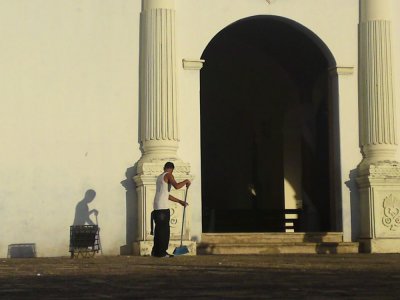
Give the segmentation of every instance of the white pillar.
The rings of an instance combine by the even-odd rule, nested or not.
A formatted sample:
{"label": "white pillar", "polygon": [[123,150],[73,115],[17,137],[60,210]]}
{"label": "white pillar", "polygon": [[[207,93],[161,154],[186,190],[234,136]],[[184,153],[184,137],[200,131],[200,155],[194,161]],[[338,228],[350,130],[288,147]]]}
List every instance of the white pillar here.
{"label": "white pillar", "polygon": [[140,139],[143,149],[145,157],[176,157],[176,153],[179,139],[177,109],[176,66],[175,41],[175,13],[173,0],[144,0],[143,3],[141,17],[141,27],[140,88],[141,114],[140,118],[141,124],[141,130]]}
{"label": "white pillar", "polygon": [[363,155],[363,160],[358,168],[358,176],[357,181],[359,185],[361,214],[361,233],[360,240],[366,252],[400,252],[400,165],[395,159],[397,147],[395,104],[392,74],[392,63],[391,26],[390,15],[391,11],[390,0],[360,0],[361,10],[359,30],[360,37],[359,54],[359,97],[360,119],[360,142]]}
{"label": "white pillar", "polygon": [[[140,30],[141,35],[140,44],[140,139],[143,154],[137,165],[137,174],[134,178],[138,199],[138,230],[136,240],[133,246],[133,252],[137,255],[150,255],[154,236],[150,235],[150,216],[152,209],[155,192],[156,177],[162,173],[165,162],[170,161],[175,164],[174,176],[178,182],[187,179],[192,179],[190,172],[190,165],[180,160],[177,156],[177,152],[179,139],[178,122],[177,80],[175,42],[175,13],[174,0],[142,0],[142,6]],[[173,251],[174,247],[179,246],[180,233],[182,222],[182,206],[171,201],[171,238],[169,251]],[[188,246],[191,254],[196,254],[196,243],[190,241],[190,212],[189,207],[186,211],[184,237],[184,244]],[[170,192],[177,198],[184,200],[184,189]],[[190,195],[187,200],[190,204]]]}
{"label": "white pillar", "polygon": [[361,0],[361,6],[360,39],[360,96],[361,138],[360,138],[364,159],[363,164],[367,166],[374,162],[385,160],[394,160],[397,146],[395,110],[393,91],[392,68],[391,33],[390,10],[390,0]]}

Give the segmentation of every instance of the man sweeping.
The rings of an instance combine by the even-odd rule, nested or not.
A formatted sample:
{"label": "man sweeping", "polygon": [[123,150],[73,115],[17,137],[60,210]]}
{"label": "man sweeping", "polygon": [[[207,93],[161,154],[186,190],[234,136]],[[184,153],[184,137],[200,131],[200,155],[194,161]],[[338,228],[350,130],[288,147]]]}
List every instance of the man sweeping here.
{"label": "man sweeping", "polygon": [[185,186],[189,187],[191,183],[188,179],[178,183],[176,181],[172,174],[175,168],[173,162],[167,162],[164,166],[164,172],[157,178],[156,185],[156,192],[153,205],[152,219],[155,223],[154,234],[154,244],[151,255],[157,257],[172,257],[173,255],[167,253],[170,235],[170,228],[169,224],[170,220],[170,213],[168,201],[176,202],[184,206],[188,205],[186,202],[178,199],[169,194],[172,186],[176,189],[179,189]]}

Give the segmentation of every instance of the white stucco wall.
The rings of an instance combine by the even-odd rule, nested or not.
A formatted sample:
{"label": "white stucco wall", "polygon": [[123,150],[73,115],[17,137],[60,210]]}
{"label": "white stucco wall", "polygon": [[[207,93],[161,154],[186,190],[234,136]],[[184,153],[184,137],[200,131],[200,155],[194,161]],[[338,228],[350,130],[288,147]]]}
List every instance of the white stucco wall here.
{"label": "white stucco wall", "polygon": [[83,199],[85,191],[91,187],[98,194],[89,207],[98,209],[102,243],[105,254],[118,254],[120,246],[125,243],[126,221],[126,201],[125,190],[121,183],[125,178],[126,169],[132,166],[140,157],[137,139],[139,24],[140,1],[124,0],[111,1],[83,0],[27,0],[19,1],[0,1],[0,58],[1,62],[0,81],[0,135],[1,139],[0,176],[0,257],[7,256],[7,245],[14,243],[36,243],[38,255],[45,256],[68,255],[69,227],[73,223],[76,204]]}
{"label": "white stucco wall", "polygon": [[[126,244],[126,216],[127,196],[121,182],[126,179],[125,171],[141,158],[138,142],[138,81],[140,0],[20,0],[0,0],[0,58],[2,62],[0,72],[0,135],[2,143],[0,157],[0,257],[7,256],[7,245],[14,243],[36,243],[39,256],[68,255],[69,228],[74,218],[76,204],[82,199],[87,189],[94,189],[98,194],[89,207],[98,209],[104,254],[118,254],[120,246]],[[350,171],[355,169],[361,158],[358,146],[357,40],[358,0],[272,0],[270,6],[265,0],[176,0],[177,20],[177,49],[178,63],[183,58],[199,58],[210,40],[223,28],[240,19],[255,15],[269,14],[283,16],[297,21],[318,35],[333,53],[339,66],[356,66],[354,75],[342,76],[339,81],[340,101],[342,172],[342,188],[345,234],[348,240],[351,235],[351,209],[350,192],[344,182],[348,181]],[[191,189],[192,234],[197,238],[201,233],[200,157],[199,72],[184,70],[178,65],[181,143],[178,152],[181,159],[191,164],[195,180]],[[400,1],[393,0],[396,15],[393,29],[395,53],[400,53]],[[395,71],[397,83],[400,75],[400,58],[396,57]],[[398,83],[396,94],[400,95]]]}

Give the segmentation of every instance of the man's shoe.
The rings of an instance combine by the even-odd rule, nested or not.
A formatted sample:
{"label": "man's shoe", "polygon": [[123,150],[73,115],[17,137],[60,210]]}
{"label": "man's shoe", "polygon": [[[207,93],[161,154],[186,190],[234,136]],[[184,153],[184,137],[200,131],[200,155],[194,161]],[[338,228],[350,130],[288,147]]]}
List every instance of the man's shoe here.
{"label": "man's shoe", "polygon": [[170,258],[175,256],[173,254],[169,254],[167,253],[163,256],[161,257],[166,258]]}
{"label": "man's shoe", "polygon": [[153,257],[164,258],[174,257],[174,255],[172,254],[164,253],[166,254],[160,255],[155,255],[153,252],[151,256]]}

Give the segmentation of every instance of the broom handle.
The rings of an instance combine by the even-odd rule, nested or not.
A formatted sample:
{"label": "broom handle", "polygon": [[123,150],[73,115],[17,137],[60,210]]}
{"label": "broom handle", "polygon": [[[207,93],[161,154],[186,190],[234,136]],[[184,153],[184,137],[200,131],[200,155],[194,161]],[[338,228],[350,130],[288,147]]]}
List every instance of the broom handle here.
{"label": "broom handle", "polygon": [[[100,228],[98,228],[98,244],[101,255],[102,254],[102,250],[100,238]],[[97,214],[95,215],[96,219],[96,224],[98,227],[98,218]]]}
{"label": "broom handle", "polygon": [[181,241],[180,245],[182,248],[183,241],[182,243],[183,237],[183,230],[184,226],[185,214],[186,207],[187,195],[189,186],[188,188],[187,186],[185,193],[184,205],[183,214],[182,222],[181,235]]}

